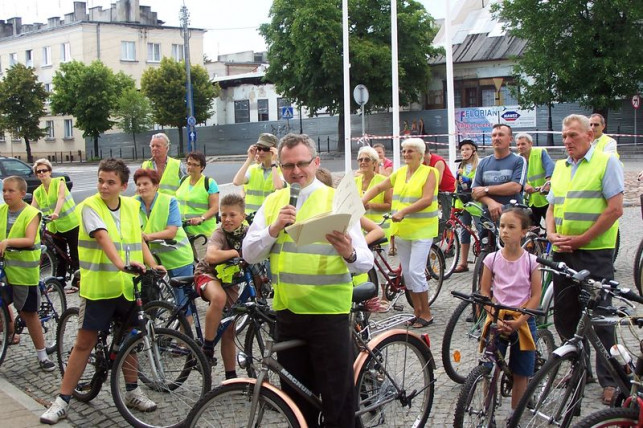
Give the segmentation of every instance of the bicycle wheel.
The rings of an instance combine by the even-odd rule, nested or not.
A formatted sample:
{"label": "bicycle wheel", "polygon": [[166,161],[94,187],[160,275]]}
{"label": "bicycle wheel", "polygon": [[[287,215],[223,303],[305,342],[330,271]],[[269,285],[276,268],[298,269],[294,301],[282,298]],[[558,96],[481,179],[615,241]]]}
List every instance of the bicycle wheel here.
{"label": "bicycle wheel", "polygon": [[187,335],[188,337],[193,338],[193,333],[192,328],[184,314],[180,311],[176,310],[175,306],[166,301],[155,300],[147,303],[143,306],[143,310],[148,318],[153,322],[155,328],[167,328],[180,331]]}
{"label": "bicycle wheel", "polygon": [[[114,401],[120,413],[126,421],[135,426],[177,427],[183,424],[190,409],[211,387],[210,367],[205,357],[196,344],[184,334],[171,329],[157,328],[152,335],[138,334],[129,338],[121,347],[115,361],[111,376],[111,390]],[[138,377],[138,387],[152,402],[164,404],[162,409],[146,410],[139,410],[134,403],[128,402],[128,394],[125,383],[134,383]]]}
{"label": "bicycle wheel", "polygon": [[534,373],[541,369],[549,358],[549,357],[556,348],[554,336],[553,336],[552,332],[545,328],[537,328],[537,335],[535,343],[536,349],[536,357],[535,368]]}
{"label": "bicycle wheel", "polygon": [[620,229],[617,229],[617,233],[614,251],[613,253],[613,257],[612,259],[613,263],[615,262],[617,257],[619,253],[620,245]]}
{"label": "bicycle wheel", "polygon": [[[87,364],[72,394],[76,399],[82,402],[89,402],[98,395],[107,376],[107,368],[103,352],[97,352],[97,347],[94,347],[88,358]],[[78,331],[79,313],[79,308],[73,307],[64,311],[58,323],[57,332],[57,354],[59,367],[62,377],[66,369],[68,360],[75,344]]]}
{"label": "bicycle wheel", "polygon": [[11,322],[8,308],[3,301],[1,306],[0,304],[0,364],[1,366],[6,356],[10,340],[9,335],[9,331]]}
{"label": "bicycle wheel", "polygon": [[427,264],[425,270],[425,275],[428,286],[428,297],[429,305],[431,305],[437,298],[441,289],[444,280],[445,260],[442,252],[436,244],[432,244],[427,260]]}
{"label": "bicycle wheel", "polygon": [[257,320],[250,322],[245,338],[243,349],[246,356],[246,369],[248,377],[255,378],[257,377],[257,373],[261,366],[261,362],[265,348],[265,343],[268,338],[274,338],[274,325],[270,325],[270,323]]}
{"label": "bicycle wheel", "polygon": [[481,251],[480,255],[477,257],[473,273],[472,282],[472,292],[478,292],[480,289],[480,282],[482,274],[483,266],[484,266],[483,262],[484,258],[488,255],[488,251]]}
{"label": "bicycle wheel", "polygon": [[57,263],[57,259],[54,253],[49,249],[45,249],[47,250],[41,252],[40,261],[40,279],[44,280],[46,278],[55,276],[56,265]]}
{"label": "bicycle wheel", "polygon": [[638,291],[639,295],[643,295],[642,286],[643,259],[643,239],[639,244],[635,254],[634,261],[634,266],[633,270],[634,274],[634,283]]}
{"label": "bicycle wheel", "polygon": [[479,343],[482,327],[486,316],[479,306],[466,301],[460,303],[451,316],[446,327],[442,344],[442,361],[446,374],[455,382],[461,384],[465,382],[467,376],[478,363],[480,354],[479,349]]}
{"label": "bicycle wheel", "polygon": [[48,277],[44,283],[44,288],[40,288],[41,298],[41,302],[39,316],[43,330],[47,353],[51,354],[55,352],[57,347],[57,325],[63,313],[67,308],[66,296],[63,283],[54,277]]}
{"label": "bicycle wheel", "polygon": [[477,427],[494,426],[494,418],[496,403],[497,386],[491,387],[491,367],[484,365],[479,365],[472,370],[468,376],[458,396],[453,423],[454,427],[473,426]]}
{"label": "bicycle wheel", "polygon": [[586,377],[586,370],[579,364],[577,355],[569,353],[562,357],[553,354],[544,365],[529,382],[526,390],[507,425],[508,428],[523,427],[527,426],[534,427],[555,425],[564,428],[569,426],[574,415],[580,408]]}
{"label": "bicycle wheel", "polygon": [[580,420],[579,422],[575,424],[575,428],[595,428],[618,427],[638,427],[639,410],[635,408],[621,408],[608,408],[593,413]]}
{"label": "bicycle wheel", "polygon": [[358,410],[357,415],[360,419],[363,427],[381,426],[394,427],[424,426],[431,410],[434,393],[433,357],[428,347],[419,337],[405,333],[390,333],[386,337],[373,348],[372,352],[357,369],[356,385],[358,397]]}
{"label": "bicycle wheel", "polygon": [[[221,385],[206,394],[192,409],[188,415],[186,423],[186,427],[218,427],[225,428],[247,426],[249,418],[255,384],[247,380]],[[258,406],[256,414],[257,418],[251,426],[255,427],[286,427],[297,428],[301,427],[295,412],[278,394],[271,390],[263,387],[260,392]]]}
{"label": "bicycle wheel", "polygon": [[448,279],[452,274],[458,264],[460,256],[460,249],[461,245],[458,230],[450,221],[441,235],[441,238],[437,244],[440,249],[442,250],[445,261],[445,266],[444,279]]}

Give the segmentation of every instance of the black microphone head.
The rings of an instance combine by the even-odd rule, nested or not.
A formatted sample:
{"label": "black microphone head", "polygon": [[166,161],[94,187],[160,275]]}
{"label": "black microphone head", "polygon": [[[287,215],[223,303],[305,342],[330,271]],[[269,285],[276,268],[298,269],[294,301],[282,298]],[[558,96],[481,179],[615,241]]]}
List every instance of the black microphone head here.
{"label": "black microphone head", "polygon": [[290,199],[289,204],[293,206],[296,206],[298,196],[301,189],[301,187],[299,183],[292,183],[290,187]]}

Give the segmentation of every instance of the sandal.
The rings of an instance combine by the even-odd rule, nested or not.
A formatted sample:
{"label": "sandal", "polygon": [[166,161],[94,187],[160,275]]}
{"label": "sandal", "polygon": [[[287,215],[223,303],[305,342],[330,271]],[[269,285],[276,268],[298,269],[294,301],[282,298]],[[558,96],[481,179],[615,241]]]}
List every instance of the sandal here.
{"label": "sandal", "polygon": [[459,273],[468,272],[469,270],[469,268],[465,265],[466,266],[458,265],[453,271],[453,273]]}
{"label": "sandal", "polygon": [[18,345],[20,342],[20,336],[19,334],[9,333],[9,335],[11,338],[10,345]]}
{"label": "sandal", "polygon": [[404,325],[408,327],[412,326],[417,322],[418,318],[418,317],[413,316],[415,317],[411,318],[404,323]]}
{"label": "sandal", "polygon": [[426,327],[432,324],[434,319],[433,317],[427,320],[419,317],[415,320],[415,323],[411,327],[417,329]]}

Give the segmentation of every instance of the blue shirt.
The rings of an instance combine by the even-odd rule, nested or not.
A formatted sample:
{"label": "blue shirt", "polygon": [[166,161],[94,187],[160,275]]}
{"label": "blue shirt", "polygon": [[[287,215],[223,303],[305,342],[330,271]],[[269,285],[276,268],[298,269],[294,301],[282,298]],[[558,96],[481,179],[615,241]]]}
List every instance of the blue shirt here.
{"label": "blue shirt", "polygon": [[[172,196],[169,207],[169,216],[167,221],[166,226],[175,226],[182,227],[182,223],[179,206],[177,200]],[[136,199],[141,202],[141,212],[146,216],[144,217],[148,217],[151,211],[154,207],[158,194],[157,194],[152,202],[150,206],[150,212],[147,212],[145,205],[140,196],[136,195]]]}
{"label": "blue shirt", "polygon": [[545,177],[551,177],[553,173],[554,167],[555,169],[555,164],[548,153],[546,149],[543,149],[541,153],[541,162],[543,167],[545,171]]}
{"label": "blue shirt", "polygon": [[[523,157],[511,152],[507,156],[501,159],[496,159],[494,155],[487,156],[480,161],[477,168],[472,188],[499,185],[511,182],[515,182],[521,185],[521,190],[525,183],[527,164]],[[487,195],[497,202],[506,205],[514,198],[518,203],[522,203],[522,190],[512,195],[505,196],[495,195]]]}

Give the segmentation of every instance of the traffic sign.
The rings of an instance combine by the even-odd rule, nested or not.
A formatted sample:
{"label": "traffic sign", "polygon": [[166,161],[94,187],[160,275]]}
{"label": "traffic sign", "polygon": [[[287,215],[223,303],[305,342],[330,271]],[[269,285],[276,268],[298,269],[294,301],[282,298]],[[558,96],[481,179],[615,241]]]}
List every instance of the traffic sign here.
{"label": "traffic sign", "polygon": [[633,96],[631,102],[634,109],[638,109],[640,106],[640,96],[637,94]]}
{"label": "traffic sign", "polygon": [[289,119],[293,119],[294,115],[293,108],[292,106],[284,106],[286,107],[281,107],[281,118],[289,120]]}
{"label": "traffic sign", "polygon": [[362,106],[368,103],[369,98],[369,94],[368,90],[366,86],[362,84],[358,84],[354,89],[353,93],[354,97],[355,100],[358,105]]}
{"label": "traffic sign", "polygon": [[195,126],[196,124],[196,120],[194,116],[189,116],[187,120],[188,125],[191,126]]}
{"label": "traffic sign", "polygon": [[192,143],[196,142],[196,135],[197,137],[196,131],[192,131],[188,133],[188,135],[190,143]]}

